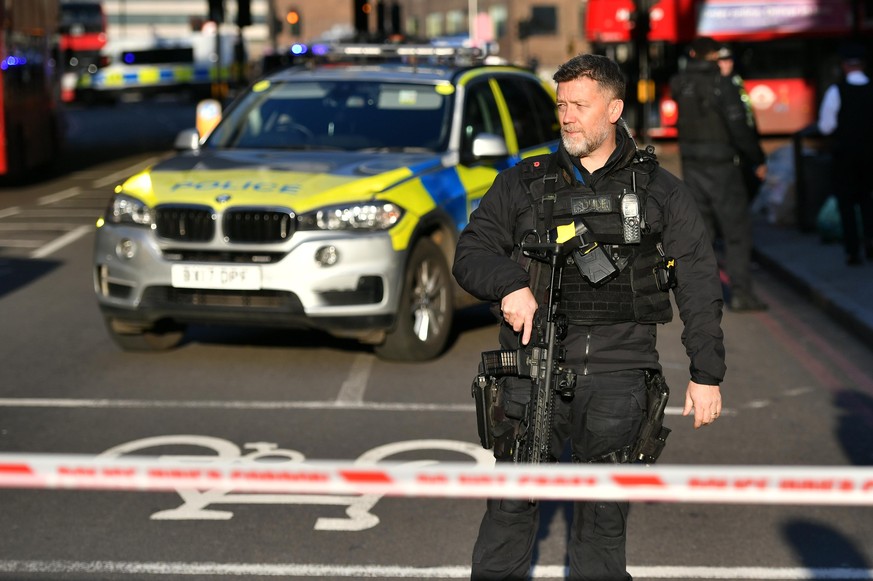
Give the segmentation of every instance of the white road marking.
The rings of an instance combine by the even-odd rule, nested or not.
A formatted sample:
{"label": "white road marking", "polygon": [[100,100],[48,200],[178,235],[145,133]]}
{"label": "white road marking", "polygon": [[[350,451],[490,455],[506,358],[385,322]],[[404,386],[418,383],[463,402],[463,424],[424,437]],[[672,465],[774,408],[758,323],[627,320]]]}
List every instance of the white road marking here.
{"label": "white road marking", "polygon": [[20,213],[20,207],[10,207],[5,209],[0,210],[0,219],[12,216]]}
{"label": "white road marking", "polygon": [[66,231],[73,229],[75,225],[65,222],[15,222],[13,223],[0,223],[0,231],[53,231],[57,230]]}
{"label": "white road marking", "polygon": [[362,404],[364,394],[375,357],[367,354],[358,354],[355,358],[351,366],[348,377],[342,385],[336,400],[338,403],[347,404]]}
{"label": "white road marking", "polygon": [[[207,575],[233,577],[267,576],[304,577],[435,579],[470,578],[470,567],[464,566],[419,567],[401,566],[301,564],[268,564],[197,562],[52,561],[0,560],[0,572],[8,573],[144,575]],[[873,579],[873,569],[844,568],[750,567],[628,566],[628,572],[636,579],[699,579],[810,580],[823,579],[834,580]],[[564,566],[536,566],[532,573],[532,579],[564,579],[567,572]]]}
{"label": "white road marking", "polygon": [[102,188],[110,185],[115,184],[155,163],[158,159],[158,157],[152,157],[143,161],[97,180],[92,181],[93,188]]}
{"label": "white road marking", "polygon": [[37,209],[27,210],[26,214],[28,218],[34,218],[38,219],[43,218],[60,218],[65,219],[82,218],[93,219],[95,222],[101,211],[87,209],[81,210],[75,210],[59,208],[48,208],[46,209]]}
{"label": "white road marking", "polygon": [[0,407],[74,408],[176,408],[231,409],[347,409],[370,411],[411,411],[434,412],[468,412],[475,411],[474,404],[427,404],[380,402],[305,401],[236,401],[154,400],[79,399],[0,398]]}
{"label": "white road marking", "polygon": [[30,258],[38,259],[43,258],[72,243],[88,233],[94,227],[83,225],[57,238],[31,253]]}
{"label": "white road marking", "polygon": [[11,239],[0,239],[0,247],[13,248],[37,248],[41,246],[43,242],[39,240]]}
{"label": "white road marking", "polygon": [[[130,399],[82,399],[60,398],[0,398],[0,407],[67,408],[156,408],[223,409],[302,409],[384,411],[458,412],[466,413],[475,411],[475,404],[441,404],[347,401],[338,400],[330,401],[262,401],[232,400],[152,400]],[[682,415],[682,407],[666,407],[665,415]],[[734,412],[727,408],[722,410],[723,415],[729,415]]]}
{"label": "white road marking", "polygon": [[[218,505],[321,505],[345,507],[345,517],[318,517],[313,529],[352,532],[362,531],[380,525],[379,517],[370,512],[384,495],[371,493],[359,494],[355,493],[339,494],[326,490],[321,493],[274,493],[248,492],[221,485],[216,487],[200,486],[192,489],[187,481],[183,486],[174,488],[184,502],[175,508],[160,510],[150,515],[150,520],[197,520],[228,521],[234,517],[233,511],[213,508]],[[127,442],[113,447],[98,455],[97,459],[117,459],[131,455],[136,456],[147,450],[168,447],[203,448],[208,454],[159,455],[158,461],[196,462],[203,467],[215,462],[246,463],[268,460],[273,467],[280,463],[298,464],[307,458],[301,451],[283,448],[272,442],[249,442],[241,447],[230,441],[218,438],[188,434],[151,437]],[[393,442],[368,450],[359,456],[354,463],[370,465],[413,451],[419,452],[448,451],[470,456],[478,467],[494,467],[494,458],[490,452],[473,443],[453,440],[424,439]],[[436,464],[437,460],[414,460],[402,464],[411,468]]]}
{"label": "white road marking", "polygon": [[[701,567],[679,566],[637,567],[630,566],[628,570],[634,578],[645,579],[725,579],[736,580],[740,579],[759,580],[784,579],[801,580],[825,580],[873,579],[873,569],[843,568],[766,567]],[[552,573],[547,577],[533,577],[536,578],[553,578]]]}
{"label": "white road marking", "polygon": [[81,187],[75,186],[59,192],[41,197],[37,200],[38,205],[46,205],[55,203],[62,200],[76,196],[81,193]]}

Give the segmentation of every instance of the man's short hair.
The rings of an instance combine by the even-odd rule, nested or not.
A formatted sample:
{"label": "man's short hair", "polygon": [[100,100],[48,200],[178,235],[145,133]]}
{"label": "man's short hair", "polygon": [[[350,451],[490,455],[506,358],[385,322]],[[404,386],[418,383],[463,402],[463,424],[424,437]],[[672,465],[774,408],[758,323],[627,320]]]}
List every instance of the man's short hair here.
{"label": "man's short hair", "polygon": [[706,60],[707,57],[713,53],[717,53],[722,46],[711,37],[702,36],[694,39],[690,45],[690,52],[693,59],[700,60]]}
{"label": "man's short hair", "polygon": [[592,54],[579,54],[560,66],[553,76],[553,80],[557,83],[569,82],[586,76],[596,82],[614,99],[624,99],[626,90],[626,83],[624,75],[616,62],[605,56]]}

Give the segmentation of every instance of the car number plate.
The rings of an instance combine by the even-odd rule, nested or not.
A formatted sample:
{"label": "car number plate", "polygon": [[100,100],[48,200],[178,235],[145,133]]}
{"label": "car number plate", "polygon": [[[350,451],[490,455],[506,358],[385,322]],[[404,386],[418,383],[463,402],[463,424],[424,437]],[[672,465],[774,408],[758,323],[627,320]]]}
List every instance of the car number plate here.
{"label": "car number plate", "polygon": [[259,290],[261,286],[261,270],[259,266],[200,265],[178,265],[172,265],[171,276],[172,287],[177,288],[248,290]]}

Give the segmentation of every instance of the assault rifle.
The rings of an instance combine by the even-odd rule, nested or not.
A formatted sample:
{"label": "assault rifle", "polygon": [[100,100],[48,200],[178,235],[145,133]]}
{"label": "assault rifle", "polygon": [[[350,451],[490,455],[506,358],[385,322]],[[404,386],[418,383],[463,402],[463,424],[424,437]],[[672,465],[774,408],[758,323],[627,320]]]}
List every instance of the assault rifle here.
{"label": "assault rifle", "polygon": [[[508,376],[530,377],[531,381],[531,398],[526,408],[525,418],[521,421],[512,450],[513,462],[534,464],[554,461],[551,451],[551,439],[556,393],[567,400],[573,397],[576,378],[575,372],[559,367],[565,356],[565,350],[560,341],[566,334],[567,324],[566,317],[556,312],[560,300],[563,269],[568,263],[568,256],[562,243],[532,241],[527,238],[521,243],[521,250],[526,256],[549,265],[551,269],[547,304],[544,313],[542,306],[534,318],[534,331],[530,345],[526,348],[483,352],[479,376],[474,384],[474,398],[478,392],[487,397],[487,389],[497,388],[494,378]],[[480,414],[480,436],[489,431],[487,412]],[[492,441],[487,435],[481,439],[484,446]],[[487,409],[487,405],[484,401],[482,408]],[[477,396],[477,408],[481,400]]]}

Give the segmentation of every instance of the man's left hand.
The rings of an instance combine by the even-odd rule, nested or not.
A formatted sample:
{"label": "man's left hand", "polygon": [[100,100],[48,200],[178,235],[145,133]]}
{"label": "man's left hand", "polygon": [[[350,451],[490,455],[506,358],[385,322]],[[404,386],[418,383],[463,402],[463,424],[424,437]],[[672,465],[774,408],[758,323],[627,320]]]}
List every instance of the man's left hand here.
{"label": "man's left hand", "polygon": [[690,380],[686,392],[685,404],[682,416],[687,416],[694,412],[694,428],[696,429],[714,422],[717,417],[721,414],[722,404],[719,385],[703,385]]}

